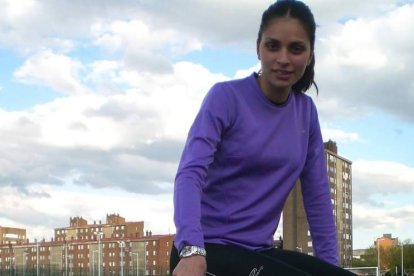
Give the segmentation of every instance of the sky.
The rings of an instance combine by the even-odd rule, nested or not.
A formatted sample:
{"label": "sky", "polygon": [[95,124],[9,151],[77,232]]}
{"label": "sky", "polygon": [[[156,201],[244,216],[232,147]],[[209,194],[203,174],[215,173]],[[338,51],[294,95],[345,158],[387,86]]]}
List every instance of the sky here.
{"label": "sky", "polygon": [[[188,130],[205,94],[215,82],[244,77],[260,69],[256,53],[256,38],[262,12],[273,2],[266,0],[98,0],[83,1],[63,0],[0,0],[0,141],[0,226],[26,228],[29,239],[52,238],[54,228],[69,226],[70,217],[81,216],[90,222],[104,220],[107,214],[117,213],[131,221],[145,221],[145,228],[156,234],[174,234],[172,194],[174,178]],[[318,25],[315,49],[318,96],[313,88],[309,92],[317,106],[324,140],[336,140],[339,155],[352,161],[353,185],[353,249],[371,247],[376,238],[389,233],[403,241],[414,238],[414,148],[412,142],[414,135],[414,38],[414,1],[378,0],[321,1],[305,1],[313,11]]]}

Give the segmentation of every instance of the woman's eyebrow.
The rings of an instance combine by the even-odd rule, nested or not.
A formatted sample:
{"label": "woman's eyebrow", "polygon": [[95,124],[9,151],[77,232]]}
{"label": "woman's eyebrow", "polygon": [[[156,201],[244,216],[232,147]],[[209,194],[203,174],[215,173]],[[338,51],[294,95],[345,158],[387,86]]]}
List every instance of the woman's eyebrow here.
{"label": "woman's eyebrow", "polygon": [[[266,42],[279,42],[282,40],[275,38],[271,37],[267,37],[263,40]],[[297,44],[306,45],[306,42],[302,40],[292,40],[294,41],[289,41],[289,44]]]}

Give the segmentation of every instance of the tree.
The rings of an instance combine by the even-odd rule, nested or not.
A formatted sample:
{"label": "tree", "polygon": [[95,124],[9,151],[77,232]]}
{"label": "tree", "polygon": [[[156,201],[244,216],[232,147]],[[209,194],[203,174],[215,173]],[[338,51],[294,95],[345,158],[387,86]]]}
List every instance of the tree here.
{"label": "tree", "polygon": [[[382,270],[386,265],[391,274],[395,273],[395,268],[397,267],[399,273],[401,273],[401,245],[397,245],[389,248],[385,249],[381,247],[380,255],[381,259],[381,264]],[[353,267],[374,267],[378,265],[378,260],[377,249],[374,245],[366,249],[366,253],[359,259],[353,259]],[[407,240],[403,242],[404,262],[404,272],[409,272],[414,273],[414,245],[411,240]]]}
{"label": "tree", "polygon": [[352,265],[354,266],[352,267],[372,267],[377,266],[377,251],[375,247],[373,246],[372,246],[365,250],[365,254],[363,255],[362,255],[360,259],[353,259]]}
{"label": "tree", "polygon": [[[412,240],[407,240],[403,242],[403,253],[404,261],[403,259],[404,267],[404,272],[413,271],[414,271],[414,244],[410,241]],[[395,245],[387,250],[387,255],[389,258],[389,267],[390,271],[395,271],[395,267],[397,267],[400,274],[401,270],[401,264],[402,250],[401,245]]]}

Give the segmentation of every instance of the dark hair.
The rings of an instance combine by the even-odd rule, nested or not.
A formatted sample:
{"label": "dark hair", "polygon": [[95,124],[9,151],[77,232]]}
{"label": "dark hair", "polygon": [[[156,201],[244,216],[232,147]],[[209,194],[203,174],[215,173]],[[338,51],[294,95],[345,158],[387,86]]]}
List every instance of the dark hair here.
{"label": "dark hair", "polygon": [[294,91],[298,91],[305,92],[310,88],[312,84],[315,85],[316,90],[318,94],[318,88],[314,80],[314,68],[315,62],[314,49],[315,39],[316,25],[313,14],[310,9],[307,5],[300,1],[294,0],[278,0],[278,1],[269,6],[267,10],[264,11],[262,18],[257,40],[259,42],[261,41],[263,33],[272,19],[279,17],[289,16],[293,18],[298,19],[303,25],[309,37],[311,47],[312,55],[310,64],[306,68],[304,74],[301,79],[296,82],[292,87]]}

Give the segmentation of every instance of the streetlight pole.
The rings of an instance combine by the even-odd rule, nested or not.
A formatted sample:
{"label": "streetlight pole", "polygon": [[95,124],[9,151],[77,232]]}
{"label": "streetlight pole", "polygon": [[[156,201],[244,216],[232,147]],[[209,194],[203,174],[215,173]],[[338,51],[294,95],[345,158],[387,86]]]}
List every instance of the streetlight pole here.
{"label": "streetlight pole", "polygon": [[123,249],[125,246],[125,242],[123,241],[118,241],[119,246],[121,250],[120,249],[121,259],[121,265],[120,263],[121,271],[121,276],[123,276]]}
{"label": "streetlight pole", "polygon": [[39,243],[36,239],[36,272],[37,274],[35,275],[39,276],[40,275],[39,272]]}
{"label": "streetlight pole", "polygon": [[95,276],[95,254],[95,253],[99,252],[97,250],[93,250],[92,253],[92,275]]}
{"label": "streetlight pole", "polygon": [[102,254],[101,245],[101,235],[103,235],[103,232],[101,231],[97,231],[99,232],[94,232],[95,235],[97,235],[98,241],[98,276],[101,276],[101,263],[102,265],[101,258]]}
{"label": "streetlight pole", "polygon": [[12,276],[12,245],[9,241],[9,275]]}
{"label": "streetlight pole", "polygon": [[66,240],[64,245],[65,247],[65,276],[69,275],[68,274],[68,254],[67,245],[68,247]]}
{"label": "streetlight pole", "polygon": [[27,275],[26,274],[26,256],[27,252],[25,249],[23,252],[23,276]]}
{"label": "streetlight pole", "polygon": [[377,263],[378,261],[378,266],[379,272],[381,275],[380,260],[380,239],[377,239],[377,247],[378,255],[378,259]]}
{"label": "streetlight pole", "polygon": [[404,272],[403,266],[404,264],[403,259],[404,255],[403,250],[403,241],[401,244],[401,275],[403,276],[404,274],[403,270]]}
{"label": "streetlight pole", "polygon": [[146,271],[147,263],[147,258],[146,260],[147,252],[147,241],[145,241],[144,246],[144,275],[147,275],[147,269]]}
{"label": "streetlight pole", "polygon": [[139,257],[138,253],[133,253],[132,251],[132,255],[136,255],[136,263],[137,261],[136,267],[137,273],[136,271],[136,276],[140,275],[138,274],[139,272],[138,273],[139,269],[139,262],[138,264],[139,258],[137,257]]}

